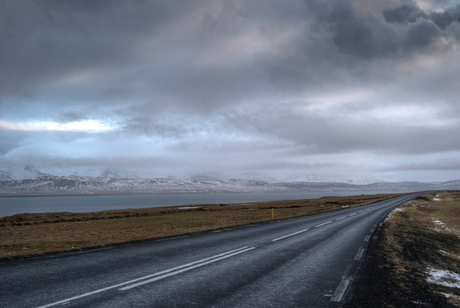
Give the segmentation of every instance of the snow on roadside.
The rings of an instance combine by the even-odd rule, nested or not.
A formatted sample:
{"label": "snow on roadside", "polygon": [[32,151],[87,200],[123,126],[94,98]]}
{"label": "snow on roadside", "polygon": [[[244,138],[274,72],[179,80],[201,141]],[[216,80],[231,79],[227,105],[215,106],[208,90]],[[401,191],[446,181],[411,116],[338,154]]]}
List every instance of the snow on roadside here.
{"label": "snow on roadside", "polygon": [[[451,227],[447,227],[447,225],[438,219],[434,218],[433,220],[433,224],[434,223],[437,225],[434,229],[436,232],[440,232],[443,230],[450,232],[452,232],[455,234],[460,238],[460,232],[457,230]],[[439,226],[441,228],[440,230],[437,226]]]}
{"label": "snow on roadside", "polygon": [[428,276],[426,280],[428,283],[432,283],[440,285],[447,287],[456,288],[460,288],[460,274],[451,271],[445,270],[441,270],[430,267],[428,267],[426,272]]}
{"label": "snow on roadside", "polygon": [[456,298],[458,301],[459,297],[453,294],[444,293],[440,293],[442,294],[447,298],[449,299],[451,297]]}
{"label": "snow on roadside", "polygon": [[446,224],[442,222],[441,221],[437,219],[432,221],[434,222],[434,223],[442,226]]}
{"label": "snow on roadside", "polygon": [[384,222],[385,224],[389,218],[390,219],[395,216],[397,212],[403,212],[403,211],[400,207],[396,207],[398,208],[393,209],[385,219]]}

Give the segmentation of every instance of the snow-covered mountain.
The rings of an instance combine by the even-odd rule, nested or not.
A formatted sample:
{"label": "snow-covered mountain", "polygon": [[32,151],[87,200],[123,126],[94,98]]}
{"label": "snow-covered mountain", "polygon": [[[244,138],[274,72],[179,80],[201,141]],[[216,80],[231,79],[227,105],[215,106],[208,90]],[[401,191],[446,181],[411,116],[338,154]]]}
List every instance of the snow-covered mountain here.
{"label": "snow-covered mountain", "polygon": [[460,180],[438,183],[405,182],[401,181],[377,180],[358,178],[343,179],[337,178],[326,178],[315,175],[300,175],[290,177],[281,182],[270,176],[256,173],[248,173],[228,175],[219,173],[203,173],[192,175],[184,179],[180,179],[170,176],[157,176],[147,173],[142,174],[125,172],[111,169],[77,169],[53,167],[35,167],[30,165],[23,168],[13,167],[0,167],[0,196],[37,195],[70,194],[163,193],[217,193],[230,192],[234,193],[249,192],[301,192],[324,191],[352,191],[361,192],[368,191],[377,192],[435,190],[460,190]]}

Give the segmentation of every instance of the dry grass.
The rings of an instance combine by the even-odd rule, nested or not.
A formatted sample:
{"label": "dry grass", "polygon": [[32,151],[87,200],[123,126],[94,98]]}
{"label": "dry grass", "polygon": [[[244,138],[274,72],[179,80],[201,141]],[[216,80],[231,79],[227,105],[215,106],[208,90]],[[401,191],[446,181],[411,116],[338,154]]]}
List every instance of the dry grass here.
{"label": "dry grass", "polygon": [[177,207],[119,210],[87,213],[57,213],[35,214],[20,214],[0,219],[0,258],[24,257],[56,252],[76,250],[92,247],[97,247],[142,240],[163,238],[260,222],[272,220],[272,208],[276,219],[280,219],[313,214],[341,208],[345,206],[357,206],[389,198],[397,195],[373,195],[371,196],[327,197],[316,199],[263,202],[223,206],[217,205],[201,205],[196,208],[182,209]]}
{"label": "dry grass", "polygon": [[[444,192],[437,194],[431,194],[406,203],[400,213],[401,223],[397,222],[396,210],[392,212],[387,221],[383,242],[383,253],[388,261],[380,265],[390,271],[396,288],[393,292],[401,302],[414,303],[420,301],[429,306],[438,301],[440,297],[447,299],[444,294],[450,294],[448,301],[451,305],[460,307],[460,288],[453,288],[427,282],[427,269],[432,268],[460,273],[460,192]],[[442,201],[434,201],[436,197]],[[427,294],[434,294],[434,298]]]}

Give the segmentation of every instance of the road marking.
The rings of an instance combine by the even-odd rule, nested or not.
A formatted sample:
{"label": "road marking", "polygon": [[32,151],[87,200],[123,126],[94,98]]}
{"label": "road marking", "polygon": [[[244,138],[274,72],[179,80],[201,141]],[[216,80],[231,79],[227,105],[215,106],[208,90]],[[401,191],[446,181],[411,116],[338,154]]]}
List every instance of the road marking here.
{"label": "road marking", "polygon": [[316,226],[314,227],[319,227],[330,223],[333,221],[329,221],[324,223],[323,223]]}
{"label": "road marking", "polygon": [[360,248],[357,253],[355,257],[354,256],[354,260],[360,260],[363,254],[364,250],[364,248]]}
{"label": "road marking", "polygon": [[190,267],[198,264],[201,266],[207,264],[245,252],[256,248],[254,247],[246,247],[248,246],[233,250],[200,260],[170,269],[142,277],[132,280],[114,285],[76,296],[72,297],[52,303],[37,307],[38,308],[46,308],[54,306],[61,304],[65,304],[71,301],[92,295],[106,291],[112,289],[120,287],[153,277],[171,272],[181,270],[179,269]]}
{"label": "road marking", "polygon": [[183,238],[189,237],[189,235],[185,235],[183,236],[179,236],[167,238],[160,239],[156,240],[157,242],[160,241],[166,241],[178,239]]}
{"label": "road marking", "polygon": [[197,268],[208,264],[216,262],[220,260],[228,258],[232,256],[236,255],[255,249],[255,247],[250,247],[242,250],[216,258],[211,257],[211,260],[203,262],[201,262],[207,259],[205,259],[187,264],[176,268],[157,273],[154,275],[162,275],[157,277],[156,277],[136,283],[132,285],[121,288],[119,290],[125,291],[136,287],[156,281],[175,275]]}
{"label": "road marking", "polygon": [[370,237],[370,235],[369,235],[365,237],[364,241],[367,242],[369,241]]}
{"label": "road marking", "polygon": [[337,218],[336,221],[347,218],[349,216],[345,216],[343,217]]}
{"label": "road marking", "polygon": [[331,299],[331,301],[338,302],[340,302],[350,282],[350,278],[344,277],[343,277],[341,282],[340,283]]}
{"label": "road marking", "polygon": [[373,233],[375,229],[374,228],[370,230],[370,233]]}
{"label": "road marking", "polygon": [[272,241],[276,241],[292,236],[302,233],[306,231],[308,231],[308,229],[304,229],[304,230],[299,231],[288,235],[277,238],[272,240]]}
{"label": "road marking", "polygon": [[353,214],[347,216],[349,217],[357,215],[357,213],[355,213]]}

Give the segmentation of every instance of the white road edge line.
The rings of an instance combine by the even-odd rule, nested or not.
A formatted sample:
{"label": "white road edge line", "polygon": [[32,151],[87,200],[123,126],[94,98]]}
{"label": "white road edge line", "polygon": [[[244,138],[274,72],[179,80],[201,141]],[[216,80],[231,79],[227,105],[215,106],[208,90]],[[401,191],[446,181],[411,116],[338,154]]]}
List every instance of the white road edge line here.
{"label": "white road edge line", "polygon": [[329,221],[315,226],[315,227],[319,227],[330,223],[333,221]]}
{"label": "white road edge line", "polygon": [[370,237],[370,235],[369,235],[365,237],[364,241],[367,242],[369,241]]}
{"label": "white road edge line", "polygon": [[220,260],[228,258],[232,256],[236,255],[255,249],[255,247],[251,247],[244,250],[239,251],[228,255],[223,256],[219,258],[214,259],[204,262],[188,267],[179,270],[160,276],[150,279],[136,283],[132,285],[121,288],[119,290],[123,291],[127,290],[146,284],[163,279],[168,277],[188,271],[208,264],[216,262]]}
{"label": "white road edge line", "polygon": [[276,241],[292,236],[308,231],[310,229],[306,229],[299,231],[288,235],[277,238],[272,240],[272,241]]}
{"label": "white road edge line", "polygon": [[342,217],[335,219],[336,221],[347,218],[349,216],[346,216]]}
{"label": "white road edge line", "polygon": [[354,256],[354,260],[360,260],[363,254],[364,250],[364,248],[360,248],[357,253],[355,257]]}
{"label": "white road edge line", "polygon": [[218,258],[222,256],[233,255],[237,252],[237,253],[242,251],[244,252],[248,250],[254,249],[256,247],[249,247],[251,248],[245,247],[240,248],[223,253],[210,257],[203,259],[170,269],[135,279],[97,290],[69,298],[52,303],[43,305],[36,308],[45,308],[54,306],[72,301],[81,298],[85,297],[102,292],[119,287],[137,282],[146,279],[173,271],[175,271],[185,267],[192,266],[198,263],[205,262],[208,260]]}
{"label": "white road edge line", "polygon": [[344,277],[343,277],[341,282],[340,283],[331,299],[331,301],[338,302],[340,302],[350,282],[350,278]]}

